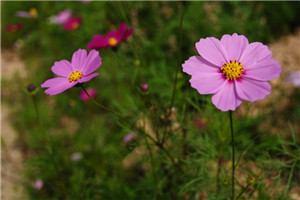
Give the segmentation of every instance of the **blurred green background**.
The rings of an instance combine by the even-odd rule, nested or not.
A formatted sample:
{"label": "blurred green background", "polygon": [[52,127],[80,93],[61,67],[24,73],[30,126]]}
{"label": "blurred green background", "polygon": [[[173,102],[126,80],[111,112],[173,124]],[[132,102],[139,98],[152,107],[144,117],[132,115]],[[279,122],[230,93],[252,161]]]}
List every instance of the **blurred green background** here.
{"label": "blurred green background", "polygon": [[[2,27],[1,32],[2,51],[15,51],[25,64],[27,74],[25,78],[17,74],[9,80],[2,76],[2,101],[15,109],[11,121],[18,132],[18,142],[24,157],[24,175],[19,183],[25,186],[28,199],[194,199],[227,199],[230,195],[230,155],[228,118],[227,113],[220,113],[210,104],[210,97],[200,95],[189,86],[188,77],[181,72],[181,64],[189,57],[195,54],[194,45],[200,38],[210,36],[219,37],[226,33],[237,33],[246,35],[251,42],[258,41],[265,43],[276,42],[280,37],[293,33],[300,25],[300,2],[93,2],[8,2],[1,2]],[[300,97],[299,90],[294,92],[289,102],[289,109],[284,112],[278,111],[275,103],[260,107],[260,114],[250,115],[251,105],[247,103],[234,115],[238,154],[241,158],[237,178],[238,182],[237,191],[241,199],[290,199],[291,188],[299,187],[300,173],[300,159],[299,131],[300,108],[298,104]],[[52,75],[50,68],[56,60],[70,59],[73,52],[80,48],[85,48],[93,35],[107,32],[118,26],[122,21],[134,29],[134,33],[127,42],[120,44],[117,50],[109,49],[99,49],[104,64],[99,71],[101,75],[87,85],[97,90],[97,100],[109,109],[118,111],[118,115],[99,108],[91,102],[82,102],[79,98],[80,88],[74,88],[57,96],[46,96],[40,88],[33,96],[26,91],[27,85],[32,83],[38,86]],[[56,25],[49,23],[49,17],[65,9],[71,9],[74,15],[82,18],[82,23],[76,31],[66,31]],[[144,136],[150,132],[163,140],[167,153],[158,149]],[[38,14],[37,18],[29,19],[15,16],[16,12],[22,10],[26,11],[36,7]],[[24,29],[14,32],[9,32],[4,28],[11,23],[21,23]],[[135,134],[135,140],[125,144],[123,137],[129,133]],[[31,185],[37,178],[44,182],[42,189],[37,189]],[[285,123],[285,129],[271,130],[272,123]],[[146,82],[150,89],[146,92],[140,91],[140,84]],[[72,157],[76,152],[80,157],[76,162]],[[170,156],[181,166],[174,165]],[[263,127],[267,120],[271,126]]]}

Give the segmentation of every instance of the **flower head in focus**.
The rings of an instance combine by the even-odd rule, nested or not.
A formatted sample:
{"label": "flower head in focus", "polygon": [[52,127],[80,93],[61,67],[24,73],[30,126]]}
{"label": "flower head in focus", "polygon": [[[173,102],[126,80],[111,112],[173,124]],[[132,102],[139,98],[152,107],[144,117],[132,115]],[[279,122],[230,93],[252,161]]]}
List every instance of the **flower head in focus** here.
{"label": "flower head in focus", "polygon": [[37,10],[36,8],[32,8],[28,11],[17,11],[16,14],[17,17],[26,18],[37,18],[38,14]]}
{"label": "flower head in focus", "polygon": [[[90,99],[95,98],[97,93],[95,89],[93,88],[88,88],[87,87],[86,92],[82,90],[81,89],[80,95],[80,99],[85,102],[89,101]],[[87,92],[88,94],[85,93]]]}
{"label": "flower head in focus", "polygon": [[99,75],[96,71],[102,64],[101,58],[98,51],[92,50],[89,52],[83,49],[80,49],[73,53],[71,63],[67,60],[63,60],[55,62],[51,69],[52,71],[57,77],[49,79],[41,85],[42,88],[46,88],[45,93],[49,95],[56,95],[63,92],[68,89],[71,88],[77,84],[85,83]]}
{"label": "flower head in focus", "polygon": [[117,46],[120,43],[127,40],[133,33],[133,29],[128,27],[125,23],[121,23],[117,30],[113,30],[104,35],[98,34],[99,35],[94,35],[92,39],[88,44],[87,47],[90,49],[95,49],[112,47],[112,48]]}
{"label": "flower head in focus", "polygon": [[190,84],[194,88],[201,94],[213,94],[212,98],[212,102],[216,107],[222,111],[234,110],[244,101],[248,101],[253,102],[265,98],[271,91],[271,87],[268,81],[278,77],[281,72],[281,68],[277,61],[272,58],[272,54],[267,46],[259,42],[249,43],[247,38],[245,36],[236,34],[230,35],[222,35],[221,41],[213,37],[205,38],[196,43],[196,48],[199,55],[190,57],[182,66],[185,73],[191,75]]}

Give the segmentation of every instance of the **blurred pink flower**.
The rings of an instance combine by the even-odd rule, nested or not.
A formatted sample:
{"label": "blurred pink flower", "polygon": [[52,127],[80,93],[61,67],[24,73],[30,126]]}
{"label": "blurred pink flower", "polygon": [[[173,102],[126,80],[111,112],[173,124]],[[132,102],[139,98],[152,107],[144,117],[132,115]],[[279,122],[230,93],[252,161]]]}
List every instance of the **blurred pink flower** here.
{"label": "blurred pink flower", "polygon": [[292,72],[288,75],[287,80],[288,82],[292,84],[296,87],[300,87],[300,71],[294,71],[296,72]]}
{"label": "blurred pink flower", "polygon": [[6,25],[5,31],[6,30],[8,32],[16,32],[23,29],[23,24],[17,23],[15,24],[10,24]]}
{"label": "blurred pink flower", "polygon": [[[91,99],[96,97],[96,90],[93,88],[89,88],[85,90],[87,91],[85,92],[86,91],[81,90],[80,95],[80,99],[85,102],[90,100]],[[89,95],[86,94],[86,92],[88,93]]]}
{"label": "blurred pink flower", "polygon": [[54,24],[57,24],[62,25],[66,23],[72,16],[72,11],[68,9],[67,9],[65,10],[64,10],[58,13],[57,15],[50,17],[50,22]]}
{"label": "blurred pink flower", "polygon": [[42,180],[41,179],[37,179],[33,184],[33,188],[35,188],[37,190],[41,190],[43,188],[44,184]]}
{"label": "blurred pink flower", "polygon": [[196,43],[196,48],[200,56],[192,56],[182,65],[183,71],[192,76],[190,82],[192,87],[196,89],[201,94],[213,94],[212,102],[216,107],[222,111],[234,110],[244,101],[249,101],[251,102],[265,98],[271,91],[271,87],[268,81],[278,77],[281,72],[281,68],[277,61],[272,58],[272,54],[268,47],[259,42],[254,42],[249,44],[248,39],[242,35],[235,34],[231,35],[223,35],[220,41],[215,37],[210,37],[203,39]]}
{"label": "blurred pink flower", "polygon": [[123,141],[126,145],[127,144],[136,139],[136,135],[133,133],[129,133],[123,137]]}
{"label": "blurred pink flower", "polygon": [[66,30],[71,31],[78,29],[81,23],[81,18],[79,17],[71,17],[68,21],[63,24],[63,28]]}
{"label": "blurred pink flower", "polygon": [[94,35],[92,39],[88,44],[87,47],[91,49],[105,48],[110,47],[115,47],[120,43],[127,40],[133,33],[133,29],[128,27],[125,23],[121,23],[117,30],[113,30],[104,35],[98,34],[99,35]]}
{"label": "blurred pink flower", "polygon": [[96,71],[102,64],[101,58],[98,51],[92,50],[88,53],[85,49],[80,49],[73,53],[71,63],[67,60],[63,60],[55,62],[51,69],[52,71],[57,77],[49,79],[41,85],[42,88],[46,88],[45,93],[49,95],[56,95],[63,92],[68,89],[71,88],[77,84],[85,83],[99,75]]}
{"label": "blurred pink flower", "polygon": [[17,11],[16,14],[17,17],[26,18],[36,18],[38,15],[37,9],[36,8],[32,8],[28,11]]}

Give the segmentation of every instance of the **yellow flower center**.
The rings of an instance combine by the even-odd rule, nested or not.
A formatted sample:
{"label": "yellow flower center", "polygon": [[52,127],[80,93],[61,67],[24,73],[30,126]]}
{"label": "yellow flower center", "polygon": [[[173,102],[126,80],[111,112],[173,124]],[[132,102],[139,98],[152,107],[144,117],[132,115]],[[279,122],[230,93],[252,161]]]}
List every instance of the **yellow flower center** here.
{"label": "yellow flower center", "polygon": [[112,37],[110,38],[109,38],[108,42],[110,46],[114,46],[117,45],[118,42],[116,38]]}
{"label": "yellow flower center", "polygon": [[234,60],[224,64],[221,68],[221,71],[228,81],[229,80],[235,80],[241,77],[244,71],[244,69],[241,63],[237,61]]}
{"label": "yellow flower center", "polygon": [[83,76],[83,74],[79,71],[74,71],[72,72],[71,72],[68,78],[69,82],[74,82],[82,78]]}

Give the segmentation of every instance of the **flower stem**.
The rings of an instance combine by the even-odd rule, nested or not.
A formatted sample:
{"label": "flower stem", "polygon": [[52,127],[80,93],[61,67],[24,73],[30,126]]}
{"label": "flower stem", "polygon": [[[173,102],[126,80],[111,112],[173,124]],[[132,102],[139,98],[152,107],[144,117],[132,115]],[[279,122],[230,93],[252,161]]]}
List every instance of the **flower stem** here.
{"label": "flower stem", "polygon": [[178,49],[177,62],[177,66],[178,66],[176,70],[174,70],[174,75],[173,86],[171,100],[170,107],[172,108],[174,104],[176,93],[177,84],[178,80],[178,73],[180,68],[178,67],[180,66],[182,50],[181,51],[182,45],[183,27],[184,9],[182,4],[180,4],[179,7],[180,11],[179,26],[179,34]]}
{"label": "flower stem", "polygon": [[90,96],[90,95],[87,91],[83,85],[80,85],[80,88],[84,91],[86,95],[92,99],[93,103],[102,109],[112,113],[115,114],[120,117],[122,115],[114,111],[109,109],[105,106],[98,102],[94,97]]}
{"label": "flower stem", "polygon": [[34,106],[36,117],[37,122],[39,123],[40,119],[39,121],[39,114],[38,107],[36,99],[34,95],[31,95],[32,101]]}
{"label": "flower stem", "polygon": [[165,147],[164,145],[155,139],[151,136],[149,134],[145,133],[145,136],[149,138],[154,144],[155,145],[163,152],[165,153],[165,154],[170,160],[174,167],[176,167],[181,173],[182,171],[182,169],[178,162],[176,160]]}
{"label": "flower stem", "polygon": [[231,138],[232,157],[232,173],[231,180],[232,178],[231,182],[232,186],[231,191],[231,199],[234,200],[235,198],[235,144],[234,137],[233,122],[232,111],[229,111],[230,126]]}

